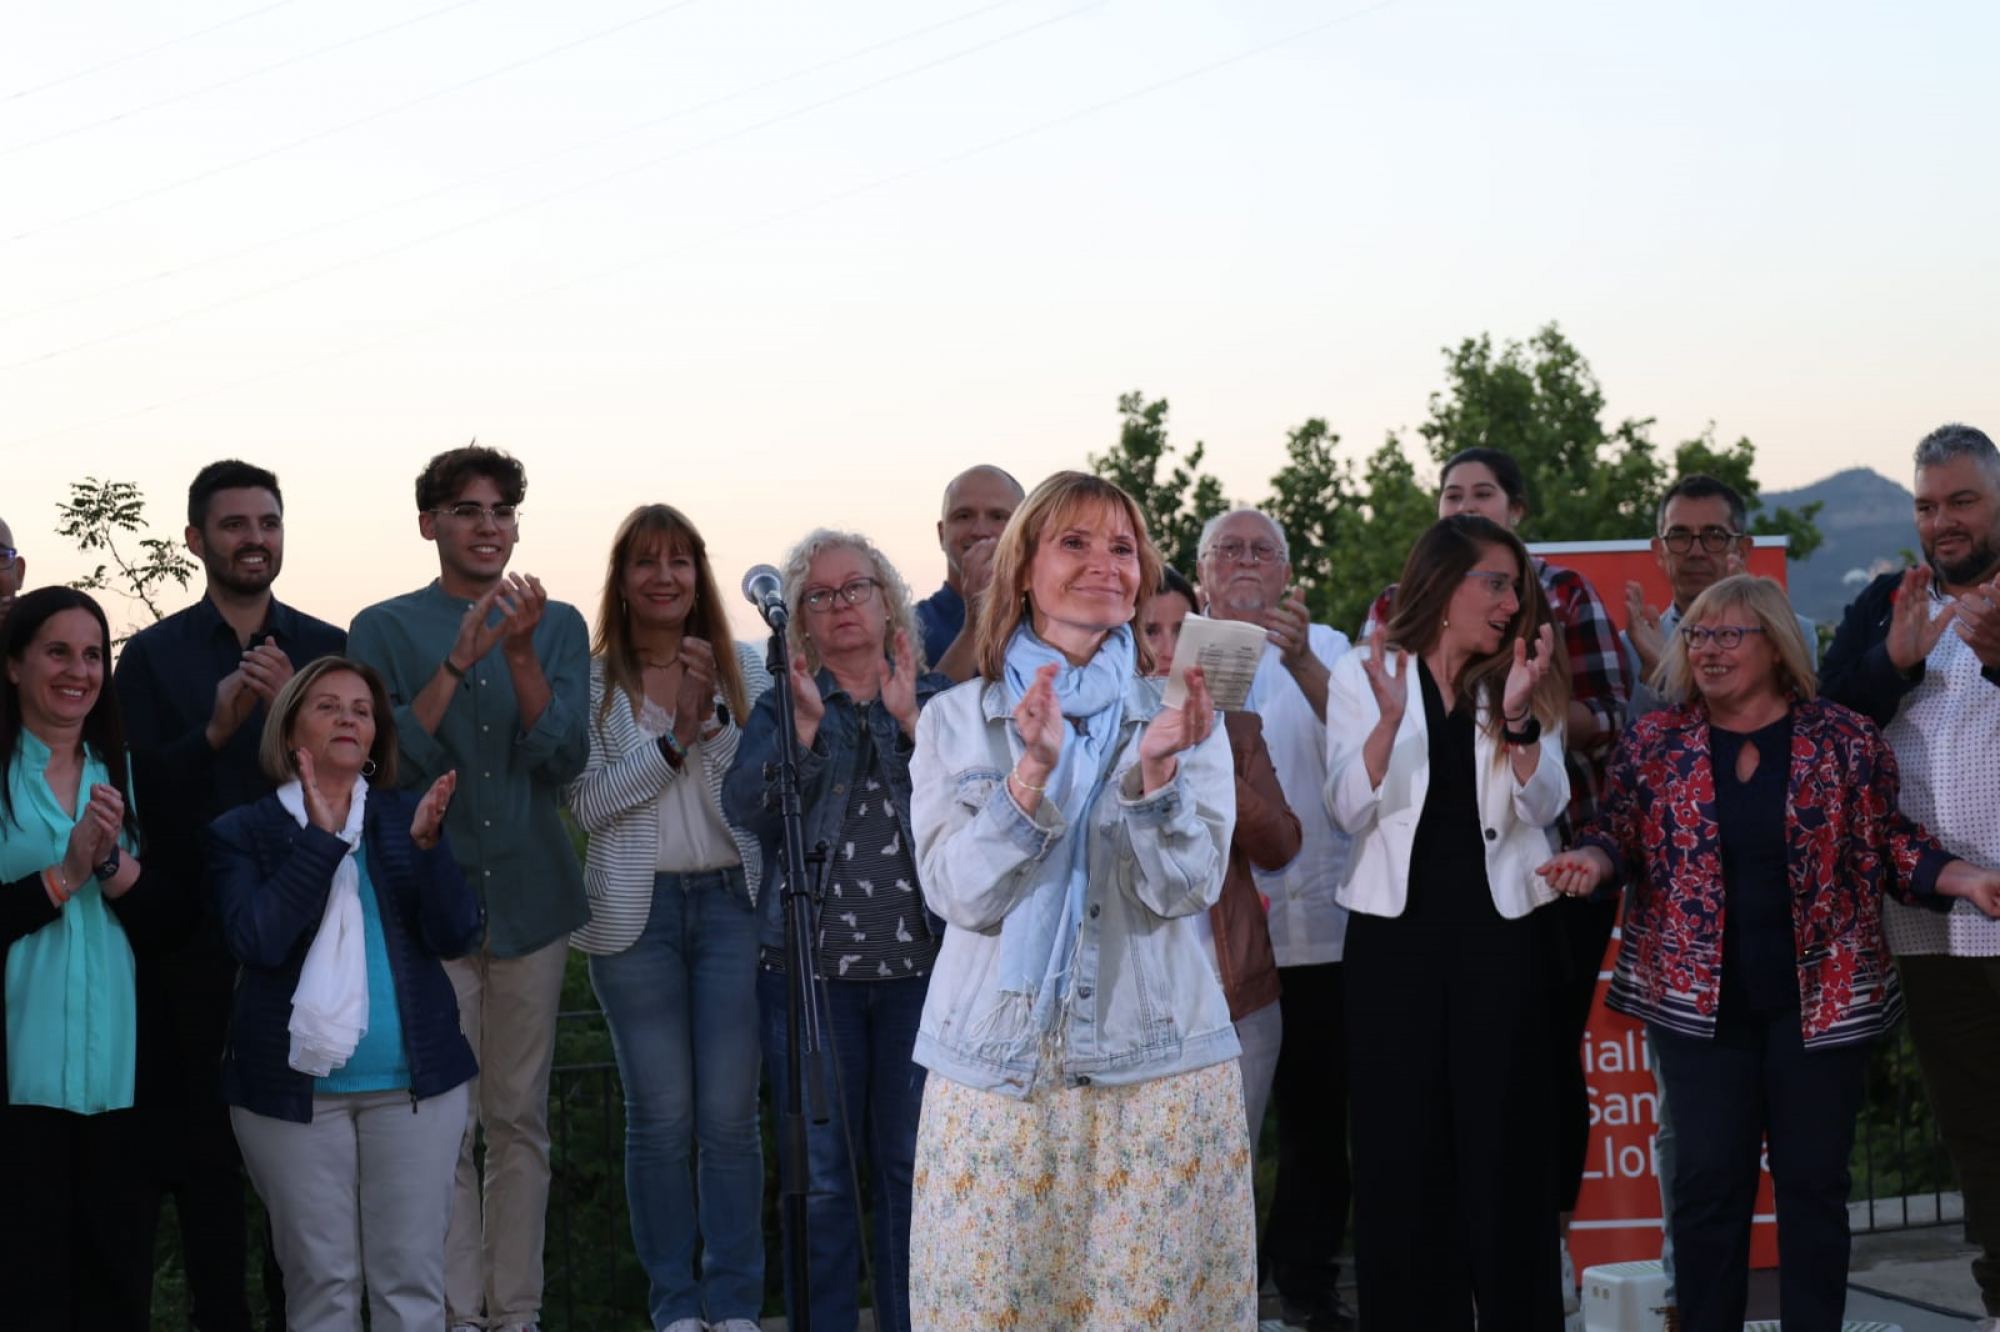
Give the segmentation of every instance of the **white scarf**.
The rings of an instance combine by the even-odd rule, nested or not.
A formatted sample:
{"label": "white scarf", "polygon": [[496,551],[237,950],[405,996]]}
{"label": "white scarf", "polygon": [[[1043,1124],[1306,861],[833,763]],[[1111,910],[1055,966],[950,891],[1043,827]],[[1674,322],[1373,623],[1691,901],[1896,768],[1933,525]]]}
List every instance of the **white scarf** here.
{"label": "white scarf", "polygon": [[[337,835],[349,846],[334,872],[321,923],[306,956],[292,1000],[289,1066],[318,1079],[347,1063],[369,1025],[364,916],[359,897],[359,871],[354,857],[362,835],[367,781],[356,777],[346,827]],[[295,779],[278,788],[277,799],[302,827],[309,824],[301,783]]]}

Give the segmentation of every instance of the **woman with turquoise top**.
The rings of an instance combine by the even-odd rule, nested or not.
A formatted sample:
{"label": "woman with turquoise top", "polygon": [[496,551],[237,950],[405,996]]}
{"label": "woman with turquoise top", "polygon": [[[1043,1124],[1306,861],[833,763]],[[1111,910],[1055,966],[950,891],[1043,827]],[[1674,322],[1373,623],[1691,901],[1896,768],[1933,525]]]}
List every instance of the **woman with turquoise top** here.
{"label": "woman with turquoise top", "polygon": [[397,747],[390,704],[380,677],[365,664],[329,655],[302,667],[273,699],[262,736],[259,763],[277,791],[216,820],[209,832],[208,887],[228,945],[241,964],[222,1070],[224,1096],[248,1172],[270,1216],[290,1332],[360,1332],[364,1287],[373,1332],[435,1332],[445,1326],[444,1254],[454,1175],[476,1064],[442,960],[477,948],[484,932],[480,908],[452,855],[442,826],[457,774],[442,775],[422,797],[394,789]]}
{"label": "woman with turquoise top", "polygon": [[9,1327],[143,1332],[149,1325],[153,1233],[164,1153],[143,1109],[158,1102],[159,1077],[172,1075],[169,1052],[143,1013],[139,957],[174,945],[188,924],[183,896],[141,868],[129,802],[129,775],[115,694],[106,688],[111,642],[103,610],[84,592],[52,586],[19,597],[4,624],[5,681],[0,686],[0,755],[6,763],[0,790],[0,946],[5,958],[0,1050],[5,1066],[5,1096],[0,1101],[0,1192],[14,1221],[0,1250],[0,1283]]}

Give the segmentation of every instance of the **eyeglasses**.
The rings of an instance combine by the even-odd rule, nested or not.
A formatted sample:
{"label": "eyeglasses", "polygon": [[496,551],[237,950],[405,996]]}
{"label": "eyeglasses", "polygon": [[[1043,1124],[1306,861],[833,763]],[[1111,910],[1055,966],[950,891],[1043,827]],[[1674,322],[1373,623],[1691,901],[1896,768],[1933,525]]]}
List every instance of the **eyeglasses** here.
{"label": "eyeglasses", "polygon": [[473,502],[467,501],[432,510],[434,514],[448,516],[461,522],[476,523],[489,518],[496,527],[507,528],[514,526],[519,518],[518,506],[511,504],[499,504],[489,507]]}
{"label": "eyeglasses", "polygon": [[0,546],[0,568],[11,568],[17,559],[19,552],[17,548]]}
{"label": "eyeglasses", "polygon": [[1522,583],[1517,579],[1496,571],[1472,570],[1463,575],[1466,580],[1482,580],[1495,600],[1501,599],[1510,591],[1518,601],[1523,593]]}
{"label": "eyeglasses", "polygon": [[1722,625],[1713,627],[1695,626],[1681,626],[1679,633],[1690,650],[1697,650],[1704,646],[1712,639],[1716,646],[1724,650],[1731,650],[1740,646],[1746,634],[1761,634],[1765,632],[1761,626]]}
{"label": "eyeglasses", "polygon": [[1698,534],[1683,528],[1673,528],[1662,534],[1660,538],[1669,550],[1677,554],[1684,554],[1690,551],[1697,539],[1706,552],[1721,553],[1741,539],[1744,534],[1717,527],[1709,527],[1701,530]]}
{"label": "eyeglasses", "polygon": [[1232,564],[1275,564],[1284,562],[1286,553],[1280,546],[1268,541],[1258,541],[1246,544],[1243,540],[1233,539],[1218,540],[1209,547],[1209,553],[1221,562]]}
{"label": "eyeglasses", "polygon": [[861,577],[849,581],[836,589],[822,587],[807,591],[800,599],[807,610],[817,613],[827,612],[834,607],[836,596],[848,606],[860,606],[873,600],[880,586],[879,580],[869,577]]}

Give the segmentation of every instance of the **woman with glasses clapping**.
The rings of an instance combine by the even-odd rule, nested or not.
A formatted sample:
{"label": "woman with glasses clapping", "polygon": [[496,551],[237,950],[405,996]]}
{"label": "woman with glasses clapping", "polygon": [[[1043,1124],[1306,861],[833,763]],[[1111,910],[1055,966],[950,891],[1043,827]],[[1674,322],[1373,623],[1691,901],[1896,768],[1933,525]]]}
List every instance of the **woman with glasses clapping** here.
{"label": "woman with glasses clapping", "polygon": [[[803,538],[786,557],[781,584],[790,616],[791,677],[805,843],[830,848],[811,945],[831,1059],[829,1122],[808,1126],[805,1163],[808,1189],[810,1320],[816,1332],[844,1332],[857,1326],[857,1279],[862,1269],[855,1180],[865,1162],[874,1219],[872,1283],[876,1327],[891,1332],[909,1329],[908,1274],[912,1169],[924,1074],[911,1055],[943,927],[925,910],[910,832],[910,761],[920,708],[951,681],[919,669],[920,640],[906,583],[871,541],[851,533],[819,529]],[[775,689],[753,709],[724,797],[732,816],[759,834],[766,869],[757,988],[765,1059],[776,1105],[787,1101],[787,986],[781,891],[784,886],[780,812],[770,799],[780,728]],[[787,1311],[796,1311],[801,1293],[787,1289]]]}
{"label": "woman with glasses clapping", "polygon": [[1848,1162],[1871,1039],[1894,1025],[1903,1006],[1881,925],[1882,895],[1942,907],[1961,896],[2000,916],[2000,875],[1957,859],[1899,810],[1895,757],[1869,720],[1818,697],[1810,654],[1784,592],[1766,579],[1737,574],[1713,585],[1692,603],[1662,662],[1667,693],[1685,702],[1633,722],[1618,747],[1598,820],[1539,871],[1556,890],[1574,896],[1624,877],[1632,884],[1608,1006],[1644,1020],[1678,1130],[1672,1223],[1680,1328],[1702,1332],[1742,1327],[1761,1142],[1767,1139],[1779,1218],[1780,1304],[1786,1328],[1840,1328],[1848,1267]]}

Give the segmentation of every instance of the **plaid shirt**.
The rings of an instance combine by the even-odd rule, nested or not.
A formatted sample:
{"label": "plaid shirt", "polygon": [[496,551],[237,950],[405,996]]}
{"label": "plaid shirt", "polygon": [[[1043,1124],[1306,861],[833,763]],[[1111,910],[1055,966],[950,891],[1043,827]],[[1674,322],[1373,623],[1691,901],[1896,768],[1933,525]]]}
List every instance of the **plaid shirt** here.
{"label": "plaid shirt", "polygon": [[[1600,723],[1601,737],[1584,748],[1570,747],[1565,756],[1572,794],[1563,831],[1564,844],[1569,844],[1575,830],[1591,822],[1596,814],[1608,764],[1626,711],[1629,694],[1622,661],[1619,635],[1598,595],[1582,575],[1531,556],[1533,568],[1547,598],[1569,656],[1572,699],[1586,706]],[[1396,585],[1392,584],[1375,599],[1356,642],[1367,644],[1377,624],[1390,617]]]}

